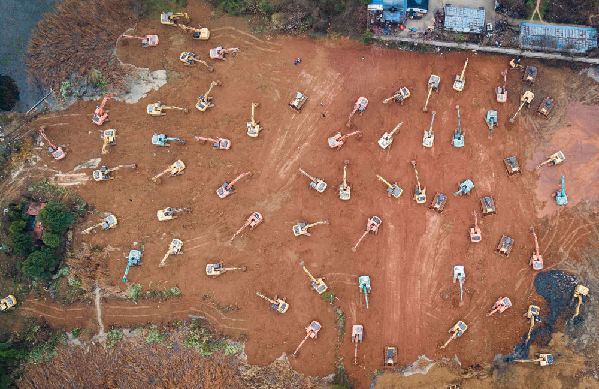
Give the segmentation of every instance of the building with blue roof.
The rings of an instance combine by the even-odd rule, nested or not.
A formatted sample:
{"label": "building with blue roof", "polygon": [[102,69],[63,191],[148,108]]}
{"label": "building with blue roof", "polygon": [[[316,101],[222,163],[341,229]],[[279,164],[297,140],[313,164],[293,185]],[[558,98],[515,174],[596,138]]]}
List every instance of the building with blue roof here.
{"label": "building with blue roof", "polygon": [[371,0],[368,6],[369,20],[369,25],[376,25],[383,26],[391,24],[404,24],[407,18],[419,18],[428,12],[428,6],[429,0]]}
{"label": "building with blue roof", "polygon": [[553,25],[523,22],[521,25],[519,41],[522,49],[565,52],[575,54],[582,54],[597,47],[597,31],[595,28],[576,26],[571,26]]}
{"label": "building with blue roof", "polygon": [[485,29],[485,12],[484,8],[458,7],[450,5],[446,5],[444,9],[445,14],[444,19],[444,29],[451,32],[470,33],[482,33]]}

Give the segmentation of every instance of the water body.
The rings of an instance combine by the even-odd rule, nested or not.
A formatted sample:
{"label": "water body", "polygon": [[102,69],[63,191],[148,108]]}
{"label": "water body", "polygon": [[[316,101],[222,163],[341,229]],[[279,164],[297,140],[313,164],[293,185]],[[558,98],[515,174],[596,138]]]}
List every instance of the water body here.
{"label": "water body", "polygon": [[14,79],[18,86],[20,94],[20,100],[13,110],[21,112],[26,110],[43,96],[44,92],[39,85],[35,85],[28,81],[27,69],[24,63],[24,55],[26,55],[27,47],[32,31],[44,13],[51,11],[59,0],[0,0],[2,7],[0,14],[0,74],[9,76]]}

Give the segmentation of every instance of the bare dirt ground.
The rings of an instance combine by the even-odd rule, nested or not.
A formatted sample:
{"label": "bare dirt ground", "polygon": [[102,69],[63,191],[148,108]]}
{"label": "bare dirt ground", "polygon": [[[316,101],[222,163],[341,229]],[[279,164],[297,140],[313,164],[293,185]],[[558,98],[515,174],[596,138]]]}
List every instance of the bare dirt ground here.
{"label": "bare dirt ground", "polygon": [[[457,356],[464,366],[490,360],[498,353],[507,354],[528,328],[523,315],[529,304],[544,305],[535,291],[528,260],[534,245],[528,228],[536,225],[543,249],[554,242],[549,239],[558,220],[538,226],[534,188],[538,178],[525,161],[531,156],[536,136],[529,129],[533,110],[525,111],[513,126],[507,120],[515,110],[520,89],[519,73],[509,73],[509,103],[497,105],[494,92],[508,58],[468,54],[439,55],[394,51],[343,40],[315,40],[249,35],[243,21],[225,17],[209,20],[206,7],[190,6],[192,19],[212,28],[209,42],[195,41],[178,29],[161,26],[157,20],[140,23],[139,32],[160,34],[160,46],[144,50],[135,42],[120,42],[117,52],[122,61],[153,70],[168,69],[169,83],[134,105],[108,101],[109,121],[100,128],[90,122],[96,102],[78,102],[62,114],[40,119],[51,139],[66,147],[67,159],[57,162],[44,153],[42,163],[69,175],[79,163],[101,156],[101,129],[116,128],[119,142],[102,159],[103,166],[137,163],[138,169],[116,171],[111,182],[86,181],[70,187],[101,212],[112,212],[119,218],[118,228],[91,235],[75,234],[75,252],[96,244],[105,250],[82,259],[74,266],[93,274],[104,291],[117,293],[128,288],[121,280],[133,242],[145,242],[142,265],[131,269],[128,280],[158,289],[178,285],[183,297],[159,303],[103,301],[102,310],[104,326],[175,320],[192,314],[205,316],[227,335],[247,334],[248,363],[265,365],[296,347],[312,319],[324,325],[316,341],[309,341],[291,365],[303,374],[323,376],[330,373],[335,361],[337,335],[333,307],[311,290],[299,263],[303,260],[314,275],[324,277],[348,317],[341,352],[351,378],[366,384],[366,374],[380,367],[384,345],[398,345],[400,364],[408,364],[424,353],[431,359]],[[68,328],[97,324],[95,307],[76,304],[67,308],[29,299],[20,309],[28,314],[43,315],[55,326]],[[362,139],[351,138],[340,152],[327,148],[327,138],[344,126],[355,100],[361,95],[371,100],[366,112],[352,121],[363,133]],[[191,51],[207,59],[209,49],[218,45],[242,48],[239,54],[215,65],[214,74],[201,67],[186,67],[177,60],[180,51]],[[410,199],[415,183],[411,160],[415,159],[430,201],[436,191],[450,195],[445,212],[440,215]],[[436,111],[434,149],[422,148],[422,132],[430,126],[430,115],[422,112],[429,74],[441,75],[440,91],[432,95],[428,111]],[[479,219],[484,241],[476,245],[468,242],[473,210],[480,210],[479,197],[493,195],[498,214]],[[219,261],[248,266],[247,273],[230,273],[213,280],[204,275],[205,264]],[[219,185],[246,170],[254,175],[239,182],[234,195],[221,201],[214,192]],[[292,308],[282,316],[253,294],[258,291],[287,298]],[[379,234],[368,236],[355,254],[350,251],[372,214],[383,218]],[[539,66],[539,83],[549,78],[556,89],[565,85],[569,70]],[[192,107],[214,78],[223,82],[211,92],[216,106],[203,114]],[[246,231],[231,244],[228,239],[253,211],[261,211],[265,221],[253,231]],[[154,183],[149,179],[179,158],[187,165],[184,175]],[[257,140],[245,136],[251,101],[261,103],[255,115],[265,129]],[[191,108],[188,114],[172,110],[159,119],[145,114],[146,105],[160,100],[165,104]],[[194,135],[226,137],[232,141],[231,151],[219,151],[193,140]],[[312,236],[294,238],[290,227],[299,222],[327,219],[330,225],[314,227]],[[343,160],[350,160],[348,179],[353,189],[350,202],[339,201],[336,188],[342,180]],[[364,341],[359,347],[359,366],[352,366],[353,348],[349,335],[353,324],[364,324]],[[446,339],[448,329],[461,319],[469,325],[466,335],[443,350],[438,348]],[[192,207],[194,212],[160,224],[155,211],[168,207]],[[459,287],[452,283],[452,266],[466,265],[465,304],[459,307]],[[183,138],[188,144],[161,148],[150,145],[153,132]],[[330,186],[323,195],[308,188],[308,180],[297,172],[298,167],[326,180]],[[382,151],[375,141],[400,121],[404,123],[390,150]],[[455,105],[459,103],[466,148],[454,149],[450,143],[457,121]],[[388,198],[376,174],[397,182],[406,191],[399,200]],[[166,268],[157,267],[173,237],[184,241],[183,255],[169,257]],[[408,87],[413,95],[403,106],[380,103],[401,86]],[[515,154],[526,169],[521,176],[507,177],[502,159]],[[516,239],[509,259],[493,253],[502,233]],[[368,311],[356,281],[359,275],[370,275],[373,288]],[[499,296],[511,297],[513,308],[489,318],[485,314]],[[301,114],[286,105],[297,89],[310,97]],[[468,56],[465,91],[459,95],[450,86]],[[483,119],[488,109],[498,109],[500,123],[492,138]],[[472,178],[476,187],[468,197],[451,196],[465,178]],[[100,220],[101,213],[91,217],[77,229],[82,229]],[[578,234],[558,246],[576,246]],[[562,121],[561,110],[550,123]],[[298,56],[304,61],[296,67],[292,62]],[[240,310],[224,312],[232,304]]]}

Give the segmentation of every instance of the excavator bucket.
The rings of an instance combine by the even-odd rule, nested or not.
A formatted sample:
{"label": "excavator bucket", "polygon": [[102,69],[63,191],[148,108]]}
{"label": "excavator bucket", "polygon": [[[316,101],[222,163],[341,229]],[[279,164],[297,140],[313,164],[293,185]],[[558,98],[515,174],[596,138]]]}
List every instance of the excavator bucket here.
{"label": "excavator bucket", "polygon": [[514,239],[506,235],[502,235],[502,237],[500,240],[496,249],[496,252],[500,255],[507,258],[511,252],[514,243]]}
{"label": "excavator bucket", "polygon": [[516,158],[516,156],[512,156],[508,157],[503,160],[505,165],[508,176],[511,176],[517,174],[521,174],[521,169],[518,162]]}
{"label": "excavator bucket", "polygon": [[496,214],[496,210],[495,203],[493,198],[489,196],[487,196],[480,198],[480,201],[481,209],[483,216],[485,216],[495,214]]}
{"label": "excavator bucket", "polygon": [[430,208],[438,212],[438,213],[442,213],[446,205],[447,201],[447,196],[442,193],[437,192],[434,197],[429,207]]}
{"label": "excavator bucket", "polygon": [[304,105],[308,99],[308,97],[302,93],[298,91],[295,96],[290,102],[289,105],[294,109],[298,111],[301,111]]}
{"label": "excavator bucket", "polygon": [[388,368],[389,367],[393,367],[397,365],[397,347],[395,346],[387,346],[384,348],[383,363],[384,367]]}

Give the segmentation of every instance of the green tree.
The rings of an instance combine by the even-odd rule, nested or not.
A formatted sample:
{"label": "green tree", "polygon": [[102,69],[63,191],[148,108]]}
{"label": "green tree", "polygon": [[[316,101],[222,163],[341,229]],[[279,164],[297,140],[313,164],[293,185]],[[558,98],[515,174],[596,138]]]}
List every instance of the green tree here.
{"label": "green tree", "polygon": [[51,201],[40,211],[38,217],[42,225],[52,232],[58,234],[64,233],[74,221],[74,215],[65,205],[59,202]]}
{"label": "green tree", "polygon": [[27,224],[23,221],[18,221],[11,223],[9,237],[9,245],[13,250],[14,253],[20,256],[24,257],[28,255],[31,251],[33,247],[33,241],[31,236],[27,233],[23,232],[24,226]]}
{"label": "green tree", "polygon": [[61,242],[60,235],[57,234],[49,231],[46,231],[43,235],[42,240],[45,245],[51,248],[55,248],[59,247]]}
{"label": "green tree", "polygon": [[360,41],[364,44],[366,45],[370,43],[373,37],[373,33],[369,30],[366,30],[360,37]]}
{"label": "green tree", "polygon": [[59,258],[55,255],[53,250],[46,247],[44,247],[39,250],[33,252],[22,262],[21,269],[23,273],[37,279],[43,280],[50,278],[60,262]]}

